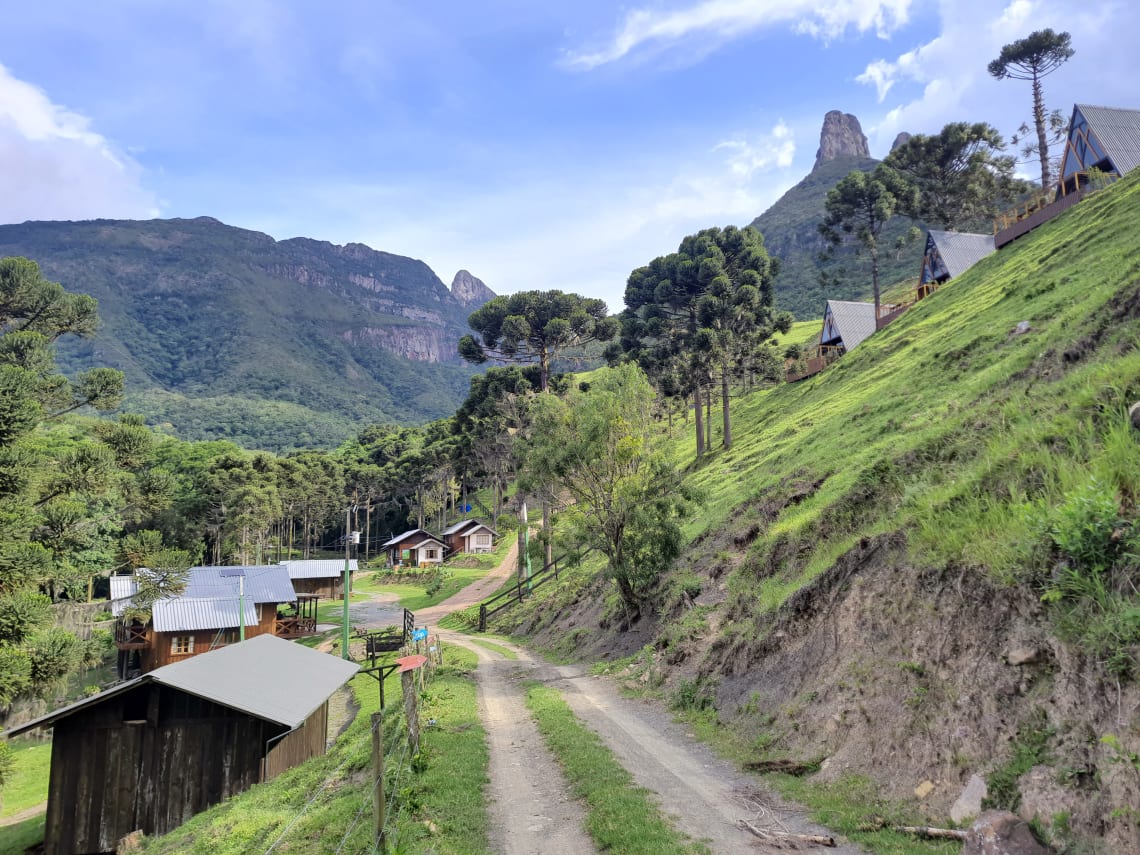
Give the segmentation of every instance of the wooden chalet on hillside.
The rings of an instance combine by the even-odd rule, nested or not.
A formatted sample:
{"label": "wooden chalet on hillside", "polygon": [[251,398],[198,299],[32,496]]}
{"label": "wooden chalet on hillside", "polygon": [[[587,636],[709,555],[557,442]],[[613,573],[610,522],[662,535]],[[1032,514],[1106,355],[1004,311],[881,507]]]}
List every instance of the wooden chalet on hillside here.
{"label": "wooden chalet on hillside", "polygon": [[497,533],[487,525],[476,519],[468,519],[454,524],[443,531],[441,537],[450,553],[461,553],[485,554],[493,551],[494,543]]}
{"label": "wooden chalet on hillside", "polygon": [[446,546],[443,541],[421,528],[416,528],[398,535],[383,543],[380,548],[386,551],[388,565],[394,567],[425,567],[441,564],[445,556]]}
{"label": "wooden chalet on hillside", "polygon": [[[332,599],[343,599],[345,561],[340,559],[307,559],[284,561],[280,563],[286,567],[295,592],[299,595],[304,594]],[[351,574],[357,571],[359,562],[355,559],[348,560],[351,587]]]}
{"label": "wooden chalet on hillside", "polygon": [[1070,123],[1058,183],[994,220],[994,236],[996,247],[1001,248],[1080,202],[1087,194],[1135,169],[1140,163],[1140,110],[1075,104]]}
{"label": "wooden chalet on hillside", "polygon": [[149,836],[167,833],[203,810],[326,751],[329,697],[358,671],[359,665],[266,634],[195,658],[165,666],[10,730],[11,736],[42,727],[54,728],[44,846],[45,855],[114,852],[120,839],[139,828]]}
{"label": "wooden chalet on hillside", "polygon": [[182,594],[156,601],[152,606],[150,621],[145,623],[130,617],[129,606],[138,586],[135,576],[111,576],[112,613],[120,620],[116,626],[115,640],[119,655],[119,675],[122,680],[135,673],[142,673],[239,641],[243,622],[247,639],[262,635],[295,638],[316,632],[316,596],[295,593],[287,568],[281,565],[241,567],[192,567]]}
{"label": "wooden chalet on hillside", "polygon": [[927,234],[926,242],[915,300],[920,300],[931,293],[940,285],[955,277],[959,276],[979,261],[996,251],[993,235],[931,230]]}

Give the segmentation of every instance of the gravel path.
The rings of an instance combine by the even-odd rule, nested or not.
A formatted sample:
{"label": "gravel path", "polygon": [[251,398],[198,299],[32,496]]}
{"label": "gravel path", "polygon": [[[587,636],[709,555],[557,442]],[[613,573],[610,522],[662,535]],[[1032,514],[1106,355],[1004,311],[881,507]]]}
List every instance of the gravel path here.
{"label": "gravel path", "polygon": [[490,843],[493,851],[507,855],[576,855],[597,852],[584,830],[584,808],[569,793],[561,768],[545,745],[525,705],[522,680],[537,679],[558,689],[575,714],[602,739],[639,785],[653,792],[662,808],[679,829],[718,855],[781,851],[793,849],[856,855],[863,850],[844,842],[836,848],[821,849],[802,843],[766,843],[736,826],[737,820],[746,819],[761,829],[827,836],[828,831],[805,820],[802,809],[792,807],[696,740],[657,702],[624,698],[611,680],[589,676],[581,666],[553,666],[519,647],[496,639],[495,644],[512,649],[520,658],[510,659],[477,643],[471,636],[436,628],[440,617],[475,604],[494,593],[515,570],[517,550],[513,547],[501,564],[484,578],[436,606],[416,612],[416,621],[449,642],[475,651],[480,663],[475,673],[481,716],[487,735],[490,757],[487,796],[492,828]]}

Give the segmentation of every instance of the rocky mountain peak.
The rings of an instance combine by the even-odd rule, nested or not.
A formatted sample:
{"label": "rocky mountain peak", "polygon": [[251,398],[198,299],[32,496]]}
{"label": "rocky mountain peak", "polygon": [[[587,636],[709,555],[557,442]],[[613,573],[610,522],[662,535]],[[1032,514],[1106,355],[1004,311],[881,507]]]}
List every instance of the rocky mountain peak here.
{"label": "rocky mountain peak", "polygon": [[893,151],[897,148],[909,142],[912,136],[910,133],[904,131],[899,133],[896,137],[891,147],[891,151]]}
{"label": "rocky mountain peak", "polygon": [[854,115],[832,110],[825,115],[820,137],[820,143],[813,170],[825,163],[843,157],[870,157],[868,142],[861,129],[859,121]]}
{"label": "rocky mountain peak", "polygon": [[462,269],[457,272],[450,286],[450,290],[454,298],[465,308],[475,308],[493,299],[496,295],[483,281],[472,275],[469,271]]}

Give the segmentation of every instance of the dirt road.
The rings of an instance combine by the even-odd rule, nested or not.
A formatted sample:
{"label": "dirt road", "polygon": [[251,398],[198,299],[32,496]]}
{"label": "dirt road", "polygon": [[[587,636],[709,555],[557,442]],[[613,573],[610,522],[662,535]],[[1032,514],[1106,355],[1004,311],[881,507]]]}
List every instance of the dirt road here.
{"label": "dirt road", "polygon": [[[496,640],[494,644],[514,650],[519,659],[511,659],[463,634],[438,629],[438,619],[449,613],[473,605],[495,592],[514,571],[517,551],[513,548],[497,569],[446,601],[416,614],[417,625],[427,625],[449,642],[474,650],[480,661],[476,673],[481,716],[488,735],[490,758],[488,797],[492,828],[491,849],[506,855],[575,855],[597,851],[583,829],[583,808],[569,793],[559,765],[547,748],[525,707],[522,681],[536,679],[557,688],[578,717],[602,739],[639,785],[656,794],[659,804],[680,830],[707,845],[715,855],[815,849],[807,844],[767,844],[736,825],[743,818],[764,829],[823,835],[829,832],[808,822],[800,811],[788,805],[695,740],[660,704],[622,697],[610,680],[592,677],[580,666],[553,666],[515,645]],[[862,851],[850,843],[819,851],[856,855]]]}

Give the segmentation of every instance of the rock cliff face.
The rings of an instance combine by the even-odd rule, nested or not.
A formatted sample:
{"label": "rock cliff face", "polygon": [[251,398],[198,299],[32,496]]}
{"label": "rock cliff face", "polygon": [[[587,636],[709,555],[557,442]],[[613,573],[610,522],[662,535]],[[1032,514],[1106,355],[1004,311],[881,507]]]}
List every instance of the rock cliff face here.
{"label": "rock cliff face", "polygon": [[905,144],[910,141],[912,135],[909,133],[904,131],[899,133],[892,144],[891,151],[893,151],[900,146]]}
{"label": "rock cliff face", "polygon": [[813,170],[828,162],[839,158],[852,157],[870,158],[867,138],[863,133],[858,119],[853,115],[834,110],[825,115],[820,138],[820,146],[817,153]]}
{"label": "rock cliff face", "polygon": [[466,308],[475,309],[497,296],[482,280],[463,269],[456,273],[450,287],[451,294],[456,301]]}
{"label": "rock cliff face", "polygon": [[[357,424],[383,421],[420,422],[451,414],[466,393],[472,369],[458,357],[456,343],[466,331],[470,306],[460,301],[424,262],[352,243],[341,246],[307,238],[280,240],[203,217],[191,220],[52,222],[0,225],[0,257],[19,255],[37,260],[47,278],[98,298],[102,327],[93,340],[62,342],[58,362],[68,374],[105,364],[125,371],[133,411],[172,425],[186,438],[245,436],[270,448],[280,432],[272,423],[287,414],[306,427],[303,443],[335,445]],[[482,284],[473,278],[460,289],[468,300],[478,300]],[[250,413],[264,414],[257,435],[245,430]]]}

